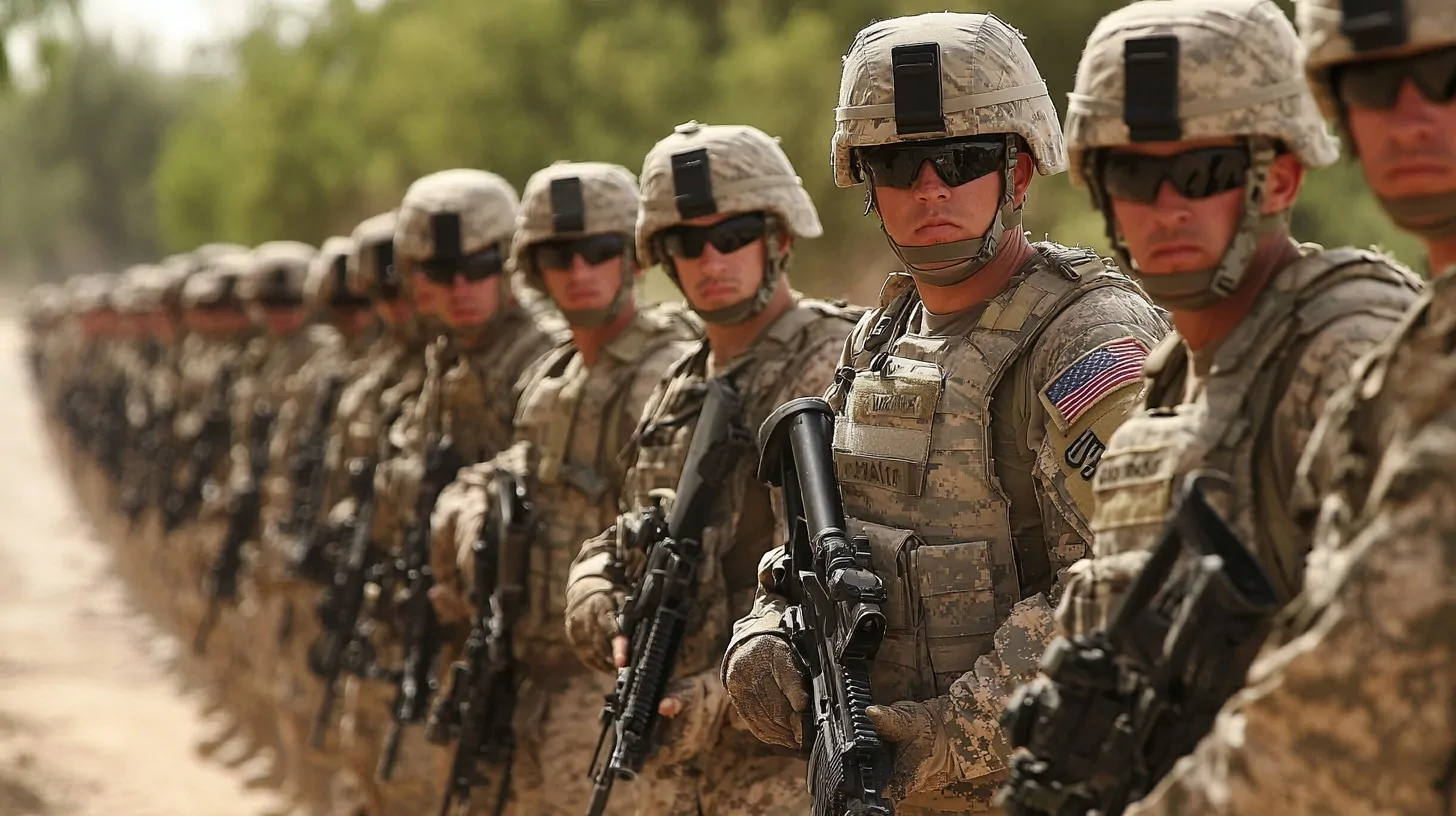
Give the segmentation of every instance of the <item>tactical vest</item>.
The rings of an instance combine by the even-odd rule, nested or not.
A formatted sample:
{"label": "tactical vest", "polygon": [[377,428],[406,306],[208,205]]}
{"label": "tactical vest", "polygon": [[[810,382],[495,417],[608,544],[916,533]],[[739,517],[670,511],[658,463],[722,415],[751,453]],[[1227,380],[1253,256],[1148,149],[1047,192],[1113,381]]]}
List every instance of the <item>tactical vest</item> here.
{"label": "tactical vest", "polygon": [[[583,542],[612,525],[623,480],[620,456],[643,407],[629,405],[629,394],[639,376],[658,376],[662,372],[641,372],[642,363],[675,343],[684,349],[696,333],[688,322],[661,311],[639,311],[633,322],[604,348],[596,366],[587,369],[574,343],[553,350],[532,372],[516,414],[516,437],[529,445],[530,455],[518,464],[530,471],[518,474],[526,478],[538,525],[530,555],[527,601],[516,635],[517,653],[527,665],[575,671],[581,667],[566,641],[562,622],[565,611],[565,587],[569,569]],[[588,460],[581,457],[587,447],[595,452]]]}
{"label": "tactical vest", "polygon": [[976,659],[991,650],[994,632],[1022,597],[1008,500],[993,471],[991,399],[1007,370],[1034,347],[1047,324],[1079,297],[1106,286],[1136,289],[1127,277],[1106,267],[1095,254],[1041,244],[1030,271],[989,302],[972,331],[956,336],[922,336],[908,330],[919,297],[910,285],[866,319],[872,328],[857,338],[851,369],[841,369],[829,396],[836,413],[834,455],[845,506],[853,530],[869,536],[874,570],[886,580],[886,631],[871,673],[877,703],[944,695],[952,682],[973,668]]}
{"label": "tactical vest", "polygon": [[[731,621],[748,609],[756,582],[756,562],[763,551],[780,542],[774,535],[772,505],[768,488],[756,479],[756,455],[751,449],[740,452],[733,474],[726,479],[714,516],[717,522],[704,533],[704,561],[699,573],[699,600],[687,625],[690,636],[679,659],[679,675],[705,670],[721,660]],[[702,403],[711,349],[703,340],[670,369],[651,399],[633,436],[631,467],[627,475],[619,510],[629,518],[650,503],[653,491],[676,489]],[[855,310],[812,299],[800,299],[796,307],[778,318],[726,372],[742,397],[743,428],[751,435],[778,405],[786,378],[801,376],[809,357],[827,343],[841,343],[859,313]],[[727,554],[739,544],[756,550],[727,564]]]}
{"label": "tactical vest", "polygon": [[1288,499],[1293,485],[1275,483],[1270,435],[1275,411],[1312,336],[1339,319],[1359,314],[1386,315],[1393,321],[1403,313],[1419,283],[1366,250],[1340,249],[1312,253],[1279,271],[1242,322],[1215,352],[1213,364],[1193,402],[1183,405],[1189,366],[1187,347],[1175,332],[1150,356],[1144,371],[1149,379],[1145,400],[1146,411],[1127,420],[1104,455],[1094,482],[1097,499],[1094,527],[1099,556],[1150,548],[1157,538],[1186,475],[1199,470],[1221,474],[1210,496],[1249,547],[1254,550],[1286,600],[1301,587],[1308,535],[1296,522]]}

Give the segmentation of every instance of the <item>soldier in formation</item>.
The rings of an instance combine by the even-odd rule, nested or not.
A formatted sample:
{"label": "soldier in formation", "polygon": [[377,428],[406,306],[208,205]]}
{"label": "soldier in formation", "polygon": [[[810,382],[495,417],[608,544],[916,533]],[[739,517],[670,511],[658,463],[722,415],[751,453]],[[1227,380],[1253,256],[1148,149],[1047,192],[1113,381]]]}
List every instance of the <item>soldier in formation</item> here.
{"label": "soldier in formation", "polygon": [[[97,532],[124,551],[117,570],[178,643],[177,668],[208,694],[219,725],[200,749],[284,790],[297,813],[319,816],[468,813],[748,814],[809,811],[802,723],[815,702],[784,625],[786,506],[758,477],[752,437],[772,411],[792,398],[824,395],[834,418],[833,469],[850,527],[885,586],[886,631],[871,665],[870,725],[887,750],[884,791],[899,814],[989,813],[1012,758],[997,720],[1054,635],[1100,631],[1195,473],[1214,507],[1270,576],[1286,609],[1249,678],[1196,750],[1127,813],[1433,813],[1453,806],[1452,534],[1442,522],[1452,480],[1449,273],[1426,290],[1388,255],[1295,243],[1288,222],[1305,174],[1336,159],[1338,130],[1393,220],[1425,240],[1433,273],[1456,266],[1455,15],[1439,0],[1301,0],[1298,35],[1269,0],[1144,0],[1108,15],[1088,39],[1063,129],[1019,32],[990,14],[937,13],[875,22],[855,36],[844,62],[830,160],[839,186],[861,186],[900,265],[870,311],[799,296],[787,276],[794,243],[821,235],[818,214],[778,142],[755,127],[683,124],[649,151],[639,177],[614,164],[561,161],[533,175],[521,196],[496,174],[459,168],[420,178],[393,210],[323,244],[210,245],[157,262],[35,289],[26,304],[27,367],[62,461]],[[1105,220],[1115,261],[1050,241],[1031,243],[1021,223],[1036,178],[1069,170]],[[634,760],[623,760],[626,696],[645,670],[643,610],[678,576],[677,641]],[[639,303],[640,274],[656,265],[681,290],[681,304]]]}

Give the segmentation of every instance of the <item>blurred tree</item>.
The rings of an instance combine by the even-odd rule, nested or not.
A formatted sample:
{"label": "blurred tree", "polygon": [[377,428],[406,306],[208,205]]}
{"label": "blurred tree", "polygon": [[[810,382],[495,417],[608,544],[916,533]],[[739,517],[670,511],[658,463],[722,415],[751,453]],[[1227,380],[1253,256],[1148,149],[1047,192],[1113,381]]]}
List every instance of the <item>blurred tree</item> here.
{"label": "blurred tree", "polygon": [[[74,31],[80,31],[79,0],[0,0],[0,88],[8,89],[11,83],[12,67],[8,43],[10,35],[18,30],[29,27],[33,28],[62,19]],[[38,38],[40,63],[46,64],[52,59],[58,41],[49,31]]]}
{"label": "blurred tree", "polygon": [[165,132],[186,98],[183,84],[119,55],[110,43],[84,40],[57,45],[40,87],[14,92],[0,102],[0,179],[0,251],[9,267],[27,277],[62,277],[75,272],[154,259],[159,253],[152,174]]}

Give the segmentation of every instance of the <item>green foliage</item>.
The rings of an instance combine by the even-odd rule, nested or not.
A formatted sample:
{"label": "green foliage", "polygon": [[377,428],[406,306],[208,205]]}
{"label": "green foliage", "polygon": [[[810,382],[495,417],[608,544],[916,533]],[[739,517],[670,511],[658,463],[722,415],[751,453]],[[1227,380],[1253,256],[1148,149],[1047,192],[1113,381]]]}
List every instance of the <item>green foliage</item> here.
{"label": "green foliage", "polygon": [[69,45],[56,40],[50,48],[43,84],[34,90],[10,94],[0,105],[0,176],[0,246],[9,275],[63,277],[72,273],[155,259],[160,254],[151,176],[165,131],[185,98],[178,83],[119,56],[109,44],[84,41]]}

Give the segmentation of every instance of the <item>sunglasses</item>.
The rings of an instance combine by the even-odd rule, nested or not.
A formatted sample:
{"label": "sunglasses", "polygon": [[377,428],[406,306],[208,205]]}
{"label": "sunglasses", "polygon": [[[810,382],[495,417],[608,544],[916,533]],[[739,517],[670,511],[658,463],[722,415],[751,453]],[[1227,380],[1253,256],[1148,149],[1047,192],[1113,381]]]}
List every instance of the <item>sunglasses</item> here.
{"label": "sunglasses", "polygon": [[669,228],[663,231],[660,240],[664,252],[672,257],[692,259],[699,258],[704,252],[706,245],[711,244],[718,253],[725,255],[734,253],[764,236],[768,222],[764,213],[754,212],[728,218],[713,225],[704,227],[682,225]]}
{"label": "sunglasses", "polygon": [[1394,107],[1403,84],[1409,79],[1426,100],[1433,104],[1446,104],[1456,98],[1456,46],[1436,50],[1399,58],[1356,63],[1340,67],[1332,75],[1332,83],[1340,99],[1345,105],[1377,110],[1388,110]]}
{"label": "sunglasses", "polygon": [[920,144],[900,144],[864,149],[859,154],[860,167],[866,171],[873,185],[902,189],[912,188],[922,166],[928,161],[938,176],[950,187],[958,187],[1001,169],[1005,161],[1006,145],[1003,138],[992,140],[966,140]]}
{"label": "sunglasses", "polygon": [[431,282],[441,285],[452,285],[457,275],[469,282],[478,282],[500,274],[504,271],[505,256],[499,243],[480,251],[458,258],[446,260],[428,260],[421,263],[421,271]]}
{"label": "sunglasses", "polygon": [[1100,185],[1108,197],[1147,204],[1155,201],[1161,186],[1166,180],[1180,196],[1189,199],[1201,199],[1243,187],[1251,164],[1248,150],[1243,147],[1210,147],[1185,151],[1171,156],[1155,156],[1123,152],[1104,152],[1100,164]]}
{"label": "sunglasses", "polygon": [[540,269],[569,270],[575,257],[579,255],[586,264],[594,266],[622,256],[625,251],[625,241],[620,234],[600,234],[580,238],[543,241],[532,246],[530,250],[534,264]]}

